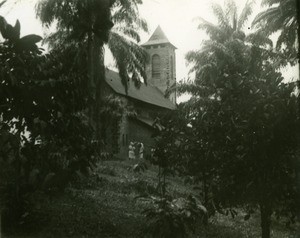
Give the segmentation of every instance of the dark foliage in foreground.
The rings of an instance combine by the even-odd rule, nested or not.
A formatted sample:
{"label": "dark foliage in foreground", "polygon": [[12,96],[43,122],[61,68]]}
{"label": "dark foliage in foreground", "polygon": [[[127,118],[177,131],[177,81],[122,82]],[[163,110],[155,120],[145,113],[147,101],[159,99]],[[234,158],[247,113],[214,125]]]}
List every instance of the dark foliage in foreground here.
{"label": "dark foliage in foreground", "polygon": [[86,117],[86,112],[88,97],[85,72],[78,70],[69,70],[70,61],[63,54],[71,55],[75,51],[63,52],[53,52],[43,55],[41,50],[35,45],[40,37],[24,37],[19,40],[27,39],[26,43],[19,42],[18,38],[13,38],[7,33],[19,35],[20,27],[19,22],[13,29],[2,19],[1,32],[6,41],[0,43],[0,69],[1,81],[0,90],[1,126],[0,143],[1,185],[2,194],[1,199],[6,208],[4,219],[4,223],[9,220],[18,223],[20,218],[30,211],[30,207],[35,201],[33,194],[37,191],[47,193],[63,189],[73,177],[76,171],[84,173],[95,163],[97,158],[97,144],[93,142],[91,137],[92,129]]}
{"label": "dark foliage in foreground", "polygon": [[281,55],[274,52],[269,44],[270,39],[262,38],[258,39],[257,35],[246,36],[242,31],[243,21],[251,13],[249,1],[243,10],[242,19],[238,19],[237,9],[232,0],[228,1],[224,11],[220,5],[213,5],[213,10],[219,21],[219,25],[214,25],[202,19],[199,28],[205,29],[211,39],[203,42],[203,49],[196,51],[192,51],[187,54],[187,59],[192,65],[192,71],[196,74],[195,82],[183,82],[178,91],[190,93],[192,97],[189,101],[180,105],[177,112],[163,123],[163,129],[159,136],[156,151],[162,158],[161,160],[171,172],[177,171],[186,176],[188,181],[197,184],[204,204],[212,215],[216,211],[226,214],[236,215],[234,207],[244,206],[248,213],[245,217],[246,221],[256,209],[260,209],[261,219],[262,237],[270,237],[271,215],[282,216],[288,216],[293,223],[299,210],[297,199],[297,167],[300,161],[297,156],[299,132],[299,116],[297,112],[297,96],[296,83],[284,83],[282,75],[278,71]]}

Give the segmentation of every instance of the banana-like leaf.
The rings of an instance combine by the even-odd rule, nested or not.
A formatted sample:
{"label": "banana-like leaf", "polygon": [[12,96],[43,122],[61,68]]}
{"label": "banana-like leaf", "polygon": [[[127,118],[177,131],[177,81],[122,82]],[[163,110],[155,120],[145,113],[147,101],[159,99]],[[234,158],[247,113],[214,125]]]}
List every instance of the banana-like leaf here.
{"label": "banana-like leaf", "polygon": [[16,44],[17,51],[18,50],[28,50],[33,51],[38,49],[36,45],[36,43],[40,42],[43,38],[41,36],[33,34],[31,34],[26,36],[25,36],[18,40]]}
{"label": "banana-like leaf", "polygon": [[35,44],[39,42],[43,39],[41,36],[33,34],[29,34],[31,35],[27,35],[21,38],[20,41],[23,41],[21,42],[25,44],[26,43],[28,43]]}
{"label": "banana-like leaf", "polygon": [[17,39],[21,38],[20,37],[20,30],[21,28],[19,20],[17,20],[14,27],[14,30],[16,38]]}
{"label": "banana-like leaf", "polygon": [[4,38],[5,38],[3,34],[5,34],[5,30],[7,26],[7,22],[5,18],[1,16],[0,17],[0,32]]}
{"label": "banana-like leaf", "polygon": [[4,39],[10,40],[15,42],[16,41],[19,39],[20,35],[20,23],[17,19],[15,26],[13,27],[12,25],[8,24],[4,17],[0,16],[0,31]]}

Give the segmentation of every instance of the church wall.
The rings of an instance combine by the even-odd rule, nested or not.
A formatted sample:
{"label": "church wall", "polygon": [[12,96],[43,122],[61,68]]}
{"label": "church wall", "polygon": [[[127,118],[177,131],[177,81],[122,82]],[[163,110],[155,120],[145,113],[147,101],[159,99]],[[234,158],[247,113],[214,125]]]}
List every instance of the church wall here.
{"label": "church wall", "polygon": [[[120,133],[118,142],[119,148],[119,152],[116,156],[122,159],[128,159],[128,147],[130,142],[142,142],[145,147],[145,153],[150,153],[150,149],[154,146],[154,141],[152,137],[153,132],[153,128],[141,122],[135,118],[130,118],[129,119],[127,115],[123,115],[122,121],[120,123]],[[168,112],[169,109],[159,107],[149,104],[141,102],[137,100],[129,99],[125,98],[127,104],[132,106],[137,114],[137,116],[146,119],[150,121],[154,121],[156,117],[157,117]]]}
{"label": "church wall", "polygon": [[[117,138],[113,135],[111,131],[113,125],[109,124],[106,129],[106,148],[109,152],[113,152],[118,157],[123,159],[128,153],[128,119],[126,115],[124,114],[119,124],[119,134]],[[110,86],[106,85],[102,88],[102,94],[103,98],[107,96],[113,95],[119,97],[122,101],[124,105],[128,105],[128,99],[125,97],[121,95],[116,94],[111,88]]]}
{"label": "church wall", "polygon": [[150,118],[153,120],[157,117],[158,117],[163,114],[168,112],[170,109],[160,107],[137,101],[133,103],[135,110],[137,114],[138,115],[144,118]]}
{"label": "church wall", "polygon": [[153,133],[153,129],[150,127],[135,119],[130,119],[128,120],[129,138],[129,142],[136,142],[143,143],[144,147],[144,154],[145,156],[150,153],[152,147],[153,149],[154,145],[154,141],[152,137]]}

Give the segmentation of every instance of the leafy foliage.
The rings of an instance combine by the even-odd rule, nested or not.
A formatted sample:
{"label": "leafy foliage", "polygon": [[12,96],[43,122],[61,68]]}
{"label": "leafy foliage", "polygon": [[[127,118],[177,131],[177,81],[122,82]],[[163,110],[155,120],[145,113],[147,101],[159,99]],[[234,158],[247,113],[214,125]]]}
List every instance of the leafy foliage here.
{"label": "leafy foliage", "polygon": [[1,182],[1,187],[9,198],[4,201],[8,211],[7,215],[11,218],[11,222],[18,222],[21,215],[29,212],[28,200],[35,191],[49,192],[64,189],[73,177],[76,171],[87,172],[99,158],[97,146],[93,141],[91,135],[93,130],[88,121],[86,115],[88,92],[87,94],[86,74],[79,69],[69,72],[70,61],[63,55],[71,52],[60,52],[54,51],[43,56],[35,44],[36,40],[28,41],[34,47],[24,48],[20,51],[16,46],[15,39],[7,38],[0,46],[0,73],[1,77],[0,96],[1,136],[0,161],[7,175]]}
{"label": "leafy foliage", "polygon": [[[115,140],[118,135],[118,123],[121,118],[115,118],[110,123],[101,111],[105,110],[106,93],[105,76],[104,47],[105,42],[111,49],[112,53],[115,58],[121,79],[126,91],[131,78],[138,85],[141,81],[142,76],[146,80],[143,66],[146,59],[146,55],[142,48],[135,43],[138,38],[138,29],[141,28],[147,31],[147,25],[145,21],[141,19],[138,13],[138,5],[143,2],[138,0],[132,1],[119,1],[103,0],[83,1],[75,0],[69,1],[41,0],[37,5],[37,15],[45,26],[50,27],[55,21],[56,25],[56,32],[49,35],[47,41],[52,49],[62,49],[76,47],[77,51],[74,64],[81,69],[85,69],[88,75],[89,102],[88,107],[88,118],[95,131],[94,138],[100,146],[103,154],[106,149],[112,149],[115,153],[119,148],[107,148],[107,140],[106,127],[108,123],[113,129],[113,136]],[[114,25],[120,34],[111,29]],[[130,22],[130,28],[127,26]]]}
{"label": "leafy foliage", "polygon": [[[255,41],[255,36],[248,37],[241,31],[242,23],[237,25],[238,20],[235,7],[231,1],[227,1],[224,10],[218,5],[213,5],[213,10],[219,21],[217,26],[203,20],[199,27],[206,30],[211,39],[203,42],[203,46],[201,50],[189,52],[186,59],[193,65],[191,71],[195,72],[195,81],[181,84],[178,91],[191,93],[191,99],[178,108],[181,115],[163,125],[165,136],[159,140],[158,147],[164,161],[183,174],[188,176],[188,181],[198,184],[202,195],[202,201],[209,211],[217,211],[227,214],[226,210],[235,215],[231,207],[246,206],[248,211],[247,220],[255,207],[259,206],[261,214],[262,237],[269,237],[270,216],[274,212],[285,214],[287,210],[294,218],[297,208],[296,171],[294,166],[296,162],[297,138],[299,134],[299,118],[297,114],[297,99],[295,93],[296,83],[283,83],[283,77],[277,70],[275,62],[281,57],[265,46],[268,41],[260,45],[260,41]],[[250,16],[251,10],[248,5],[241,16]]]}
{"label": "leafy foliage", "polygon": [[20,22],[17,20],[14,27],[6,22],[5,18],[1,16],[0,17],[0,33],[2,34],[3,38],[9,41],[14,47],[17,51],[29,50],[32,51],[37,51],[38,47],[37,49],[36,43],[40,42],[42,39],[40,36],[32,34],[33,35],[28,35],[21,38],[20,37]]}
{"label": "leafy foliage", "polygon": [[[181,114],[175,111],[167,114],[163,121],[157,120],[154,126],[158,129],[155,135],[156,145],[152,152],[151,156],[148,158],[151,164],[158,166],[158,182],[157,186],[158,196],[147,196],[144,200],[148,202],[152,207],[143,211],[148,221],[148,224],[144,232],[151,237],[188,237],[190,233],[194,233],[197,227],[207,220],[207,210],[198,199],[191,195],[186,198],[172,198],[169,193],[167,188],[168,186],[167,177],[172,176],[182,169],[180,162],[176,160],[182,155],[180,148],[181,142],[180,140],[187,135],[177,127],[174,125],[179,125],[180,122],[185,122]],[[163,126],[165,121],[167,126]],[[138,169],[139,165],[136,165],[136,169]],[[144,170],[143,166],[141,169]],[[175,120],[177,124],[174,123]]]}
{"label": "leafy foliage", "polygon": [[206,210],[196,198],[189,196],[188,198],[184,198],[169,200],[165,198],[151,197],[146,199],[152,203],[152,208],[144,210],[144,212],[149,222],[144,232],[151,237],[167,238],[176,237],[187,237],[191,232],[195,232],[197,226],[206,215]]}
{"label": "leafy foliage", "polygon": [[299,8],[297,8],[297,1],[295,0],[276,1],[270,0],[261,1],[263,6],[268,6],[268,8],[257,15],[252,24],[260,31],[269,36],[274,33],[279,31],[280,33],[276,43],[276,49],[283,51],[288,61],[293,64],[296,64],[299,59],[298,51],[299,45],[299,23],[297,17],[297,11],[299,11]]}
{"label": "leafy foliage", "polygon": [[[80,1],[76,0],[66,3],[59,1],[53,1],[43,0],[38,3],[37,8],[37,13],[43,24],[49,27],[56,19],[58,22],[56,32],[49,35],[46,40],[52,48],[62,47],[64,45],[74,44],[71,42],[83,42],[84,47],[79,48],[83,51],[87,49],[88,41],[92,33],[99,37],[106,30],[105,37],[102,39],[104,43],[108,43],[108,46],[114,56],[124,87],[127,90],[129,80],[131,79],[136,83],[140,83],[142,78],[146,82],[146,76],[143,65],[147,59],[147,55],[143,49],[137,43],[141,40],[138,32],[141,28],[144,32],[148,30],[147,23],[140,16],[138,10],[138,6],[143,1],[136,0],[132,1],[106,1],[102,0],[86,1]],[[97,30],[101,24],[104,26],[100,30]],[[99,47],[102,47],[101,42],[98,41]],[[89,61],[89,65],[95,62],[95,58],[93,62]],[[108,3],[110,2],[109,8],[106,8]],[[102,11],[106,11],[103,16]],[[96,17],[95,21],[92,16]],[[101,19],[105,17],[105,20]]]}

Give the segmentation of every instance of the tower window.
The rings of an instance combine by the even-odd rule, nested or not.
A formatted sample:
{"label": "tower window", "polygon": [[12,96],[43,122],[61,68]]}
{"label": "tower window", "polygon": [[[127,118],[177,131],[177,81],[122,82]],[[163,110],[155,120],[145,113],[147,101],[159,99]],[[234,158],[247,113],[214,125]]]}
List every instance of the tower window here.
{"label": "tower window", "polygon": [[152,78],[160,78],[161,70],[161,61],[159,55],[155,54],[154,56],[153,54],[152,61]]}

